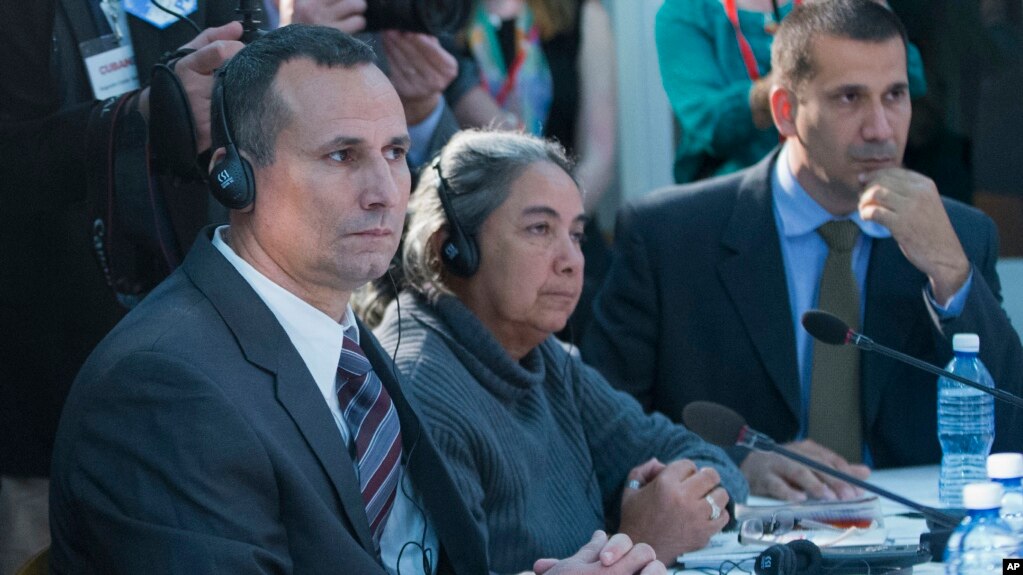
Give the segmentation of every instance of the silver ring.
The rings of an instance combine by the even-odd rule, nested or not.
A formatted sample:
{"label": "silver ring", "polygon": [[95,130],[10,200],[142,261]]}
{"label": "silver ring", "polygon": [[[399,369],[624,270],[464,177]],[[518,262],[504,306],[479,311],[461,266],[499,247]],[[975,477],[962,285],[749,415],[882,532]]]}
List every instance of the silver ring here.
{"label": "silver ring", "polygon": [[713,521],[719,518],[721,514],[721,509],[710,494],[705,496],[705,499],[710,506],[711,510],[709,519]]}
{"label": "silver ring", "polygon": [[637,490],[643,488],[643,484],[640,480],[632,479],[627,482],[626,487],[629,489]]}

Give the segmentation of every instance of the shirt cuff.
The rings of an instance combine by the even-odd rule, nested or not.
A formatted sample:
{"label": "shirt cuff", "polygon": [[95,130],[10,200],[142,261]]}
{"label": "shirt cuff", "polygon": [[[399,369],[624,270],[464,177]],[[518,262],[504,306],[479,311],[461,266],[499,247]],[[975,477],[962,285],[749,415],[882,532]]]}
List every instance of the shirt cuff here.
{"label": "shirt cuff", "polygon": [[929,283],[925,287],[926,300],[940,321],[946,321],[958,318],[962,312],[971,289],[972,284],[973,270],[961,288],[946,302],[944,306],[939,304],[935,299],[932,289]]}
{"label": "shirt cuff", "polygon": [[428,117],[418,124],[407,127],[408,129],[411,141],[411,147],[408,154],[409,160],[413,167],[417,167],[423,164],[428,159],[430,142],[442,116],[444,107],[446,103],[443,96],[438,99],[438,104]]}

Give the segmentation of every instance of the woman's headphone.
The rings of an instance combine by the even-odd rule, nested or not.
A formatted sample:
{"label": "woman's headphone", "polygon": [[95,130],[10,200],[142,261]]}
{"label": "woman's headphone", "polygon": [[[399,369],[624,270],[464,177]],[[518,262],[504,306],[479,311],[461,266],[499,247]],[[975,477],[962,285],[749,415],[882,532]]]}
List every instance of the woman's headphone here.
{"label": "woman's headphone", "polygon": [[441,258],[448,270],[457,276],[467,278],[475,274],[479,267],[479,254],[478,247],[473,237],[466,234],[462,228],[449,198],[450,188],[447,181],[442,173],[440,163],[440,155],[433,161],[432,168],[436,171],[438,178],[437,192],[448,223],[448,236],[441,246]]}

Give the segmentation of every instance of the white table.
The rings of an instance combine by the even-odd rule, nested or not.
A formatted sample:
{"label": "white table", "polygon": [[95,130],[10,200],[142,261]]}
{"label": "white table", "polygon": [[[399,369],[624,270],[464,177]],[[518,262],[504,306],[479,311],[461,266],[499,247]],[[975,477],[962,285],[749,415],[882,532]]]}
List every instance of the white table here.
{"label": "white table", "polygon": [[[925,466],[874,471],[868,481],[892,492],[924,505],[932,507],[940,507],[938,496],[938,466]],[[881,498],[881,502],[889,540],[895,544],[918,544],[920,534],[926,530],[926,522],[922,519],[902,516],[912,510],[898,503]],[[944,573],[943,564],[933,562],[915,566],[912,571],[916,575],[927,575]],[[767,504],[778,502],[762,498],[751,498],[751,504]],[[674,569],[674,573],[697,573],[702,572]],[[752,564],[748,561],[741,566],[748,571],[752,569]],[[740,575],[744,572],[737,569],[731,572]]]}

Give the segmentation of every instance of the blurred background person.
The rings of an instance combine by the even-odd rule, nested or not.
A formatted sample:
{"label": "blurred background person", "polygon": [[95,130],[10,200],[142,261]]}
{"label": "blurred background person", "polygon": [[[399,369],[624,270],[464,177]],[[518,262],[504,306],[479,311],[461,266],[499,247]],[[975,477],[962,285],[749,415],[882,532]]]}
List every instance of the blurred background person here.
{"label": "blurred background person", "polygon": [[[277,24],[302,23],[329,26],[350,34],[356,34],[376,48],[379,66],[388,76],[402,101],[412,141],[408,156],[410,167],[418,168],[439,149],[458,129],[458,123],[443,95],[458,75],[459,63],[449,50],[453,48],[447,36],[444,41],[448,46],[447,50],[437,36],[405,30],[387,29],[367,33],[367,0],[287,0],[279,2]],[[463,2],[467,7],[470,0]]]}
{"label": "blurred background person", "polygon": [[[675,183],[686,183],[711,176],[734,172],[756,163],[779,144],[779,135],[772,122],[767,101],[768,81],[760,81],[770,73],[770,49],[777,26],[800,0],[666,0],[656,16],[657,53],[663,84],[678,123],[679,132],[674,169]],[[927,92],[919,51],[911,44],[908,49],[910,90],[914,98]]]}
{"label": "blurred background person", "polygon": [[527,569],[535,556],[557,556],[578,548],[596,528],[609,524],[637,541],[651,544],[660,560],[670,563],[679,553],[700,548],[727,523],[729,495],[742,502],[748,493],[745,481],[725,453],[659,414],[647,415],[632,397],[612,389],[603,377],[571,355],[552,335],[563,327],[580,297],[584,264],[580,244],[586,219],[582,192],[560,145],[521,133],[465,131],[455,135],[429,169],[425,170],[412,197],[402,260],[408,287],[388,310],[376,333],[385,349],[393,351],[409,395],[449,465],[459,490],[487,538],[491,567],[500,573]]}

